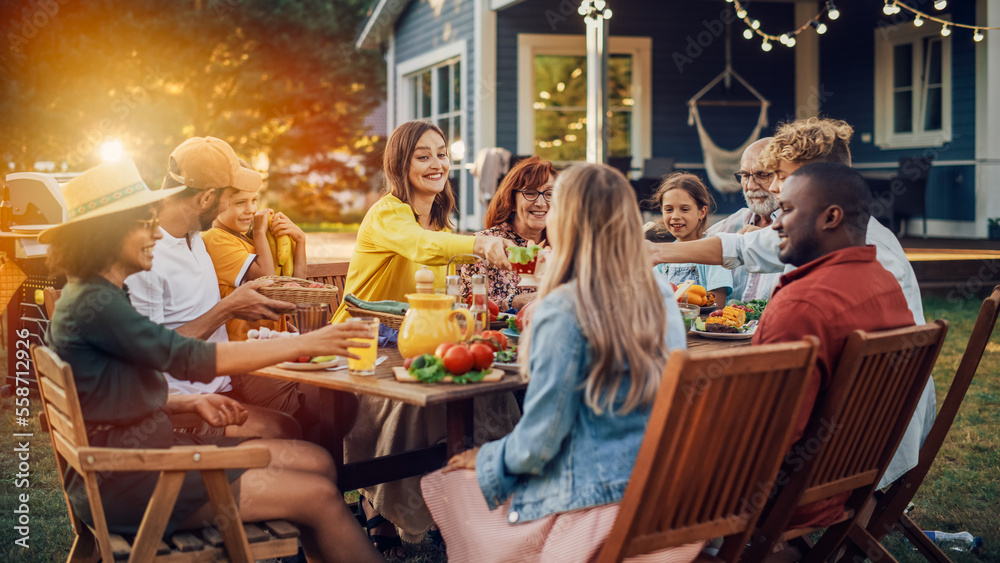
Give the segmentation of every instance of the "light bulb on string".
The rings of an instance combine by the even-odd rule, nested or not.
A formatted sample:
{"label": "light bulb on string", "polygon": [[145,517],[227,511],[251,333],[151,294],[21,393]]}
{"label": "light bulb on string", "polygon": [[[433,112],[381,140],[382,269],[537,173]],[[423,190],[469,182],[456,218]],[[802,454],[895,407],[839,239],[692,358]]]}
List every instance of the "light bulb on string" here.
{"label": "light bulb on string", "polygon": [[744,38],[748,40],[752,39],[754,34],[753,32],[754,31],[749,28],[748,28],[744,30],[743,34]]}
{"label": "light bulb on string", "polygon": [[924,25],[924,21],[922,17],[919,15],[917,15],[914,20],[913,23],[916,27],[920,27]]}
{"label": "light bulb on string", "polygon": [[597,0],[593,3],[598,11],[603,11],[606,6],[606,1],[604,0]]}
{"label": "light bulb on string", "polygon": [[934,8],[937,10],[944,10],[947,6],[947,0],[935,0],[934,3]]}
{"label": "light bulb on string", "polygon": [[828,1],[826,5],[827,7],[827,15],[830,20],[835,20],[840,17],[840,13],[837,9],[832,1]]}
{"label": "light bulb on string", "polygon": [[782,34],[779,38],[779,42],[782,44],[787,44],[789,40],[789,36],[786,34]]}
{"label": "light bulb on string", "polygon": [[787,42],[785,43],[788,48],[794,47],[797,41],[795,37],[794,36],[789,38]]}
{"label": "light bulb on string", "polygon": [[826,33],[828,29],[825,23],[823,23],[818,20],[814,19],[809,21],[810,25],[815,28],[817,34],[821,35]]}
{"label": "light bulb on string", "polygon": [[949,26],[945,23],[942,27],[941,32],[940,32],[943,37],[947,37],[951,34],[951,30]]}
{"label": "light bulb on string", "polygon": [[976,42],[981,42],[984,38],[984,36],[979,29],[975,29],[974,35],[973,36],[973,40]]}
{"label": "light bulb on string", "polygon": [[736,14],[739,19],[743,19],[746,18],[747,14],[746,10],[743,10],[742,8],[738,10]]}
{"label": "light bulb on string", "polygon": [[765,38],[762,43],[761,47],[763,51],[768,52],[772,49],[772,46],[767,38]]}
{"label": "light bulb on string", "polygon": [[760,26],[761,25],[759,21],[755,19],[751,24],[752,29],[757,30]]}

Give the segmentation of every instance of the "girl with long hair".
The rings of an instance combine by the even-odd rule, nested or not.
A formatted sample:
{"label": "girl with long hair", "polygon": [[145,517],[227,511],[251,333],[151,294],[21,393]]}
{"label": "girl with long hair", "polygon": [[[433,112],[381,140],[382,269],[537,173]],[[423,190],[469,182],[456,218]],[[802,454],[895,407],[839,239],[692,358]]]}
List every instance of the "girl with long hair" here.
{"label": "girl with long hair", "polygon": [[[651,199],[662,212],[664,226],[675,237],[677,242],[693,241],[704,237],[708,226],[708,215],[715,206],[715,201],[705,184],[695,175],[684,172],[676,172],[665,178]],[[732,273],[723,267],[688,263],[679,264],[659,264],[654,267],[654,273],[677,286],[689,280],[704,287],[708,293],[714,294],[714,302],[723,307],[733,286]]]}
{"label": "girl with long hair", "polygon": [[[530,329],[521,342],[521,373],[530,378],[522,418],[510,435],[453,457],[445,468],[422,479],[424,497],[444,537],[450,560],[469,561],[590,560],[596,556],[613,523],[640,446],[669,351],[686,346],[684,326],[672,293],[648,268],[637,202],[629,182],[617,171],[605,165],[588,164],[571,167],[557,179],[547,226],[552,249]],[[658,552],[674,561],[693,561],[701,547],[701,542]]]}

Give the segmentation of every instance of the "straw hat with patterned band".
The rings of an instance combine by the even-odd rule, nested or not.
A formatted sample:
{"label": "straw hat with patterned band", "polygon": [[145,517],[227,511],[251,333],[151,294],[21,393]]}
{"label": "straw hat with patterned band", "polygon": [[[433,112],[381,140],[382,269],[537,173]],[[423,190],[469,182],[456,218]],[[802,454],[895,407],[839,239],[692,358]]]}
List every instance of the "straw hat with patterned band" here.
{"label": "straw hat with patterned band", "polygon": [[50,243],[57,232],[68,225],[144,206],[183,191],[184,187],[153,191],[149,189],[142,179],[133,161],[125,156],[118,161],[99,165],[88,170],[62,186],[62,194],[68,210],[69,222],[42,231],[38,238],[41,243]]}
{"label": "straw hat with patterned band", "polygon": [[262,185],[262,176],[253,170],[241,167],[239,159],[230,145],[221,139],[209,136],[190,138],[179,145],[170,155],[170,159],[176,166],[177,173],[170,167],[169,176],[178,183],[198,189],[211,189],[232,187],[242,191],[257,191]]}

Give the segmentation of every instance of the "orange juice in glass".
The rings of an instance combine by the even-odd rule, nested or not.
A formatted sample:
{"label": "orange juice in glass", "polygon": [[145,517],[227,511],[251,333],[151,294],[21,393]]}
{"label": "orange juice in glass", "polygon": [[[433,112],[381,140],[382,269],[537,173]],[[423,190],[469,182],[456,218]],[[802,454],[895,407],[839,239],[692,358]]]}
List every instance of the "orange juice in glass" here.
{"label": "orange juice in glass", "polygon": [[375,374],[379,325],[379,320],[374,317],[352,317],[345,321],[355,326],[359,325],[369,328],[371,337],[362,339],[356,337],[349,340],[353,342],[367,342],[370,346],[366,348],[356,348],[348,347],[348,352],[355,355],[359,356],[359,358],[348,358],[348,370],[351,375],[370,376]]}

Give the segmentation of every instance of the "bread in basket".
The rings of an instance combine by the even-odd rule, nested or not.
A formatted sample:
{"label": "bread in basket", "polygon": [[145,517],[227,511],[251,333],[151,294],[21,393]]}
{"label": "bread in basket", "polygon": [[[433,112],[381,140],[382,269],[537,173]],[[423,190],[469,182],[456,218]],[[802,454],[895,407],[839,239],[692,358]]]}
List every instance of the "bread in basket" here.
{"label": "bread in basket", "polygon": [[259,279],[274,280],[274,284],[259,289],[260,293],[268,298],[297,304],[313,303],[320,304],[334,304],[338,294],[338,290],[334,285],[324,284],[304,279],[286,276],[265,276]]}

